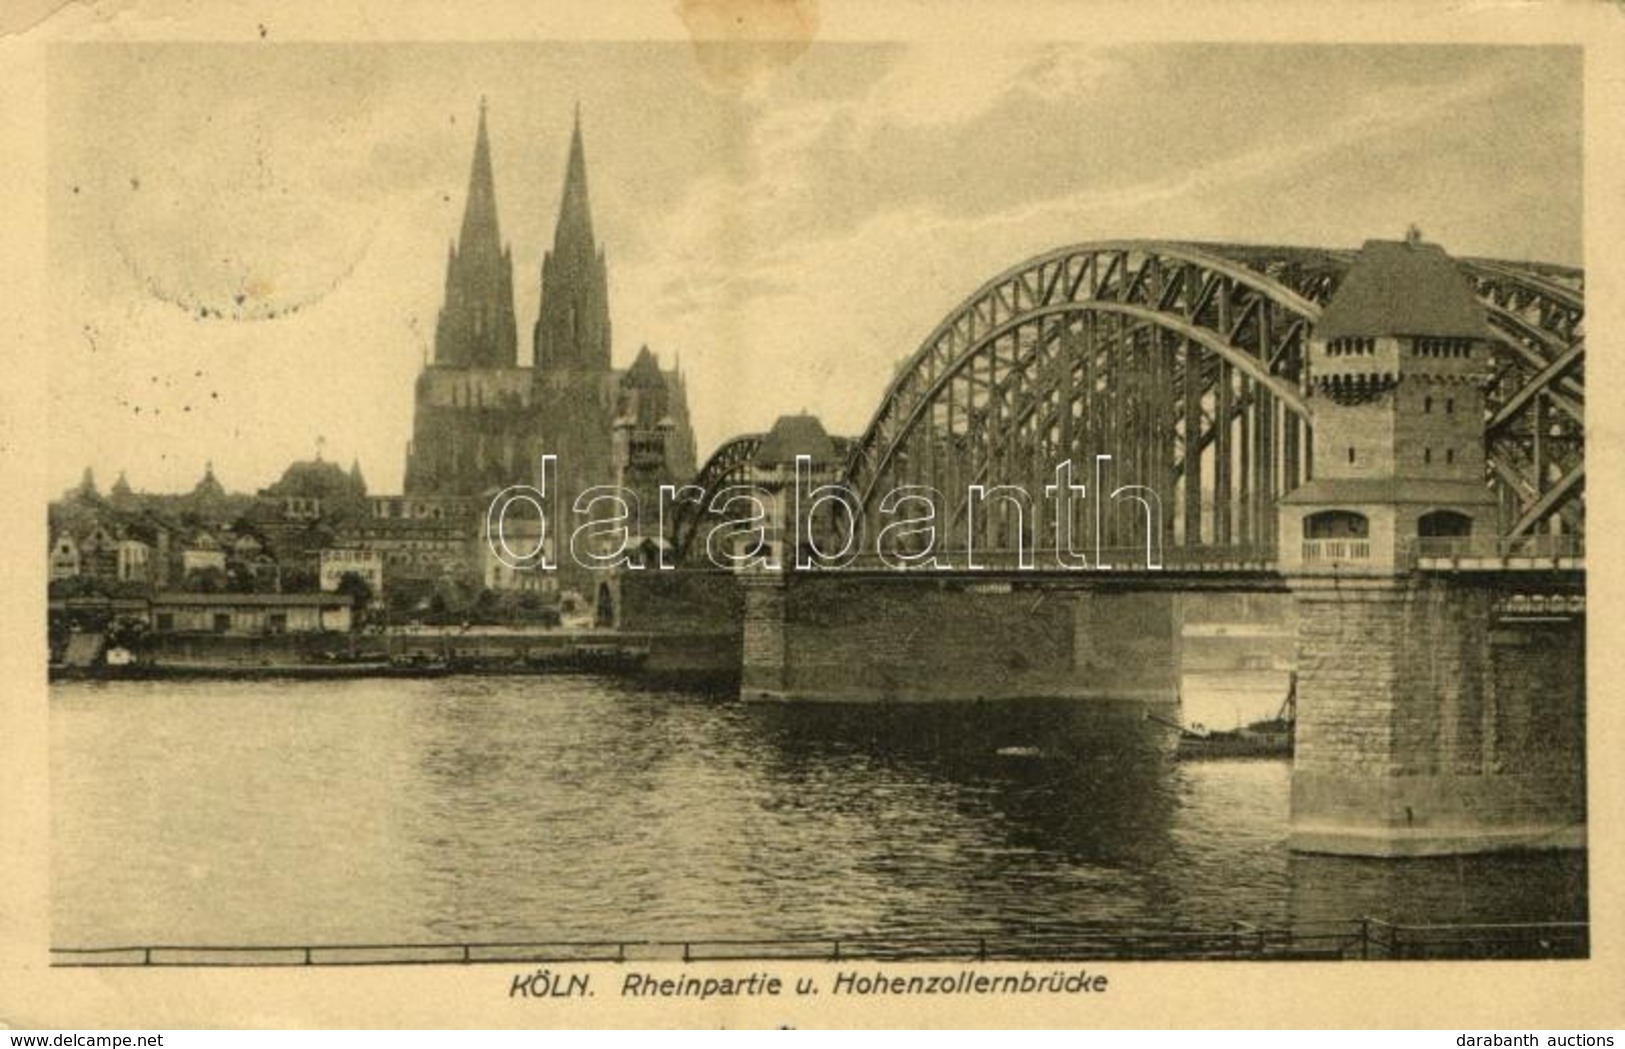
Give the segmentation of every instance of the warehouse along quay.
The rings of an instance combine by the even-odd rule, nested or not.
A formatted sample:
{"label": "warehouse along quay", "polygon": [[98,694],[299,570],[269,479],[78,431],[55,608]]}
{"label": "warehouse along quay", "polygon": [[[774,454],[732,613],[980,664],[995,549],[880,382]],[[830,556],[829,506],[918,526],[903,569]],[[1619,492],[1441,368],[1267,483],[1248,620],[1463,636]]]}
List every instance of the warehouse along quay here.
{"label": "warehouse along quay", "polygon": [[[705,528],[688,551],[689,564],[739,571],[779,571],[791,558],[796,569],[840,569],[871,561],[885,568],[978,570],[993,567],[1033,570],[1043,565],[1066,570],[1109,569],[1126,555],[1135,568],[1162,569],[1163,501],[1149,486],[1125,483],[1107,491],[1112,455],[1093,456],[1094,501],[1071,458],[1056,464],[1040,485],[974,483],[966,485],[958,502],[929,485],[902,485],[863,499],[848,485],[816,476],[810,456],[797,455],[790,476],[708,490],[694,484],[660,485],[652,529],[646,528],[648,509],[633,489],[617,485],[592,486],[579,491],[566,512],[558,493],[558,456],[544,455],[539,485],[510,485],[492,496],[485,518],[485,540],[493,557],[514,571],[556,571],[563,556],[577,567],[599,571],[682,568],[684,554],[666,541],[681,518],[702,520]],[[963,520],[964,546],[949,551],[939,542],[950,523]],[[1109,524],[1130,516],[1129,542],[1103,543]],[[978,534],[993,537],[977,545]]]}

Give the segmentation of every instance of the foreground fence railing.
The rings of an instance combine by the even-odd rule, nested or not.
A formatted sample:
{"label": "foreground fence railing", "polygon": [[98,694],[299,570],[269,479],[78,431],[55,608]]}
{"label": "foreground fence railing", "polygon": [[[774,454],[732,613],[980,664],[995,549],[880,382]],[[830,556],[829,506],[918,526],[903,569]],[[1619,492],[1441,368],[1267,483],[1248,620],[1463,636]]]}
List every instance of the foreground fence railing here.
{"label": "foreground fence railing", "polygon": [[1368,917],[1271,928],[1240,922],[1208,929],[1105,926],[1005,937],[970,936],[906,938],[866,935],[836,938],[580,941],[541,942],[501,941],[446,944],[162,945],[52,948],[53,967],[177,967],[427,965],[574,963],[785,961],[960,961],[1177,960],[1504,959],[1583,958],[1589,956],[1589,925],[1583,922],[1471,924],[1402,924]]}
{"label": "foreground fence railing", "polygon": [[1456,925],[1420,924],[1396,924],[1365,917],[1360,939],[1362,957],[1412,959],[1580,958],[1589,956],[1589,927],[1587,923],[1468,924]]}

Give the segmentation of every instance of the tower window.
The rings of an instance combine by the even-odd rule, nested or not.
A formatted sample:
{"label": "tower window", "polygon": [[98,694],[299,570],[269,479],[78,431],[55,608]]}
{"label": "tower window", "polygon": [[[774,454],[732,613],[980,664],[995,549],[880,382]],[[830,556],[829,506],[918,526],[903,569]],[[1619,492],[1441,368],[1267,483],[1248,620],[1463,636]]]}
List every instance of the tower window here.
{"label": "tower window", "polygon": [[1454,408],[1454,398],[1450,398],[1446,400],[1446,407],[1445,409],[1447,414],[1453,414]]}
{"label": "tower window", "polygon": [[1473,530],[1471,517],[1455,511],[1445,510],[1438,510],[1422,515],[1418,520],[1418,535],[1425,538],[1458,538],[1470,536]]}
{"label": "tower window", "polygon": [[1431,413],[1432,405],[1432,400],[1431,396],[1424,397],[1423,409],[1424,413]]}
{"label": "tower window", "polygon": [[1354,446],[1349,446],[1347,453],[1349,463],[1354,464],[1356,460],[1356,452]]}
{"label": "tower window", "polygon": [[1424,464],[1431,464],[1431,448],[1424,448]]}
{"label": "tower window", "polygon": [[1307,516],[1303,522],[1304,539],[1366,538],[1369,534],[1369,520],[1363,515],[1352,511],[1340,510],[1326,510]]}
{"label": "tower window", "polygon": [[1446,464],[1453,464],[1454,460],[1454,449],[1446,449]]}
{"label": "tower window", "polygon": [[1471,356],[1471,340],[1455,338],[1428,337],[1415,339],[1412,343],[1412,355],[1436,358],[1466,358]]}

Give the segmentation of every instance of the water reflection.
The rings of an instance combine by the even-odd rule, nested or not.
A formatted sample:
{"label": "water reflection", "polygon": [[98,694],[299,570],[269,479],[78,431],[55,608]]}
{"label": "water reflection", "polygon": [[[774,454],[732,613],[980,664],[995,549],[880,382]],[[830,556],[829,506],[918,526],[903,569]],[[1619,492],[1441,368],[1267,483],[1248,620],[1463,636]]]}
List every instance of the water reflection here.
{"label": "water reflection", "polygon": [[1487,855],[1414,858],[1395,860],[1302,855],[1291,856],[1291,916],[1294,922],[1341,921],[1362,916],[1378,916],[1395,923],[1450,924],[1583,921],[1589,916],[1585,853],[1561,851],[1557,852],[1511,852]]}
{"label": "water reflection", "polygon": [[952,809],[955,820],[987,824],[1002,854],[1043,852],[1075,861],[1122,867],[1148,857],[1142,849],[1165,841],[1174,801],[1169,733],[1146,721],[1142,708],[1132,705],[1029,701],[1004,703],[750,707],[750,721],[773,778],[788,785],[816,770],[821,776],[833,772],[858,789],[896,790],[909,783],[924,783]]}
{"label": "water reflection", "polygon": [[599,679],[564,677],[285,685],[196,683],[58,687],[52,693],[54,933],[57,942],[314,942],[1032,934],[1110,922],[1211,927],[1239,919],[1267,926],[1364,914],[1436,921],[1572,919],[1585,914],[1584,858],[1558,854],[1399,862],[1294,856],[1285,850],[1289,769],[1283,762],[1172,763],[1168,738],[1132,704],[1028,703],[792,707],[743,705],[715,695],[629,688]]}

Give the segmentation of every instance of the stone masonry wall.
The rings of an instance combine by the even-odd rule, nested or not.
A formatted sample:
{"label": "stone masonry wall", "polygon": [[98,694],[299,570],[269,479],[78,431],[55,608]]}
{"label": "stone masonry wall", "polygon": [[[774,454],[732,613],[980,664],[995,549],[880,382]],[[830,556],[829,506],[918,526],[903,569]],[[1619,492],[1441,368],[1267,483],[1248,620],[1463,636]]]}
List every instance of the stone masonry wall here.
{"label": "stone masonry wall", "polygon": [[1499,847],[1571,844],[1583,835],[1584,688],[1583,675],[1583,622],[1497,623],[1492,588],[1433,578],[1299,590],[1298,717],[1292,795],[1294,846],[1309,851],[1397,854],[1471,851]]}
{"label": "stone masonry wall", "polygon": [[696,674],[726,678],[738,677],[741,658],[743,600],[738,579],[730,573],[709,571],[666,571],[648,570],[621,573],[616,577],[618,618],[617,625],[624,632],[649,635],[650,651],[647,669],[653,673]]}
{"label": "stone masonry wall", "polygon": [[998,581],[943,580],[921,575],[860,577],[829,573],[796,575],[747,590],[744,691],[747,697],[891,701],[1065,697],[1173,700],[1178,690],[1178,597],[1169,594],[1040,589]]}
{"label": "stone masonry wall", "polygon": [[765,574],[744,580],[744,603],[741,686],[743,695],[776,695],[785,688],[787,643],[785,618],[786,612],[784,576],[776,574]]}

